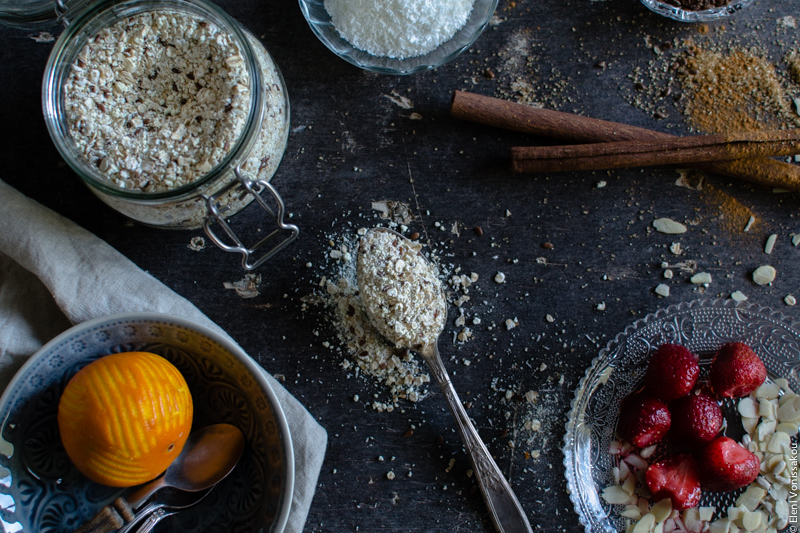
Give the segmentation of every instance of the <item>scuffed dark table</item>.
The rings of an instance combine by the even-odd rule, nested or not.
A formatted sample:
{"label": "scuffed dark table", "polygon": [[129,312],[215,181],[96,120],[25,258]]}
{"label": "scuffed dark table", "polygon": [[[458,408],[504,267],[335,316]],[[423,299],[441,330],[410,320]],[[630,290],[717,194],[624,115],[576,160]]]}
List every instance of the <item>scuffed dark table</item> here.
{"label": "scuffed dark table", "polygon": [[[329,432],[329,447],[306,529],[313,532],[374,531],[478,532],[492,529],[444,400],[435,389],[418,404],[403,402],[392,413],[372,410],[371,397],[384,391],[369,379],[353,377],[339,365],[343,359],[325,309],[301,303],[330,272],[329,239],[377,223],[372,201],[406,201],[418,218],[410,227],[430,237],[446,263],[479,276],[467,314],[482,317],[470,343],[451,343],[456,313],[451,315],[441,346],[443,357],[479,431],[515,489],[535,528],[545,531],[582,531],[565,488],[561,450],[564,422],[575,389],[587,366],[609,340],[631,323],[662,307],[701,298],[727,297],[739,289],[754,302],[798,317],[783,297],[800,289],[799,249],[792,246],[790,236],[799,230],[797,196],[711,175],[707,184],[754,215],[756,222],[746,234],[707,192],[677,186],[674,168],[521,177],[508,172],[508,147],[537,140],[460,121],[447,115],[452,91],[459,89],[515,100],[538,101],[548,107],[680,134],[688,131],[685,117],[673,109],[664,116],[636,103],[635,68],[645,69],[659,51],[652,45],[691,37],[729,39],[758,37],[778,62],[797,42],[798,30],[777,20],[796,13],[796,0],[761,1],[731,21],[700,26],[669,21],[649,12],[635,0],[501,0],[495,21],[470,50],[444,68],[408,77],[390,77],[361,71],[332,55],[312,34],[294,0],[242,1],[220,3],[265,42],[286,77],[292,108],[292,131],[285,157],[273,181],[302,233],[297,242],[261,268],[256,298],[243,298],[223,284],[244,279],[239,257],[209,246],[198,252],[187,247],[202,231],[164,231],[132,224],[97,200],[62,161],[49,139],[41,114],[40,82],[51,44],[37,32],[0,28],[0,179],[92,231],[208,314],[308,407]],[[714,277],[708,289],[689,283],[690,273],[677,268],[673,280],[664,280],[662,264],[690,260]],[[532,433],[519,426],[531,405],[517,399],[527,391],[538,391],[542,430]],[[660,216],[686,222],[690,231],[680,236],[661,235],[650,226]],[[779,274],[772,286],[758,287],[751,280],[751,270],[768,262]],[[764,240],[773,233],[779,237],[772,255],[764,255]],[[671,287],[669,298],[657,298],[653,289],[663,281]],[[258,213],[247,209],[239,219],[257,224]],[[678,240],[683,251],[678,258],[668,248]],[[494,282],[497,271],[506,274],[505,284]],[[506,319],[517,319],[519,326],[507,330]]]}

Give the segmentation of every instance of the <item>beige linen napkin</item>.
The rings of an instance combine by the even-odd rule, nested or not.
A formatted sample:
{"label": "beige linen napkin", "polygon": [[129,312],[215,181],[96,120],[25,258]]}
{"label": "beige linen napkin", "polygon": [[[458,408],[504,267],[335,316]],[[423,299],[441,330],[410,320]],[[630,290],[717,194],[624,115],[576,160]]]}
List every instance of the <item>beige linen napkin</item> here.
{"label": "beige linen napkin", "polygon": [[[191,303],[142,270],[102,240],[70,221],[23,195],[0,180],[0,393],[24,361],[46,342],[72,325],[100,316],[124,312],[159,312],[186,318],[228,336],[225,332]],[[291,432],[295,458],[295,483],[291,514],[285,531],[291,533],[302,531],[313,496],[327,445],[327,434],[297,399],[266,372],[265,373],[284,410]]]}

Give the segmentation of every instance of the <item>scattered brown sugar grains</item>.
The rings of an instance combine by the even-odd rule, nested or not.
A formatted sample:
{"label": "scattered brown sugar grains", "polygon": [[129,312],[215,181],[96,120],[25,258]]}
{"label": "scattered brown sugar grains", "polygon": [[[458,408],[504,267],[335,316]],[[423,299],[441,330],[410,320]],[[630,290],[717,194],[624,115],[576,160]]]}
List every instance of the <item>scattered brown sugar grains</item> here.
{"label": "scattered brown sugar grains", "polygon": [[800,125],[800,118],[792,109],[792,100],[789,96],[785,83],[779,74],[774,64],[757,52],[743,49],[735,49],[725,52],[696,47],[688,49],[685,55],[685,68],[678,70],[682,87],[686,94],[685,103],[685,113],[693,126],[702,131],[712,133],[721,133],[795,127]]}

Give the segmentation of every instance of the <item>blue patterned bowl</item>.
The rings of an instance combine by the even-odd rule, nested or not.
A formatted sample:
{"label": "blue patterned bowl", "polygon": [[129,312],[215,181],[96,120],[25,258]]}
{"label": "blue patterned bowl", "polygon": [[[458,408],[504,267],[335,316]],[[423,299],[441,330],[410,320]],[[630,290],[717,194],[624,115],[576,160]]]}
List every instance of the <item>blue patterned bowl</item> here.
{"label": "blue patterned bowl", "polygon": [[194,404],[194,428],[223,422],[235,425],[245,434],[246,446],[241,461],[230,475],[199,505],[163,521],[158,530],[166,532],[279,532],[284,530],[291,504],[294,478],[294,467],[291,438],[284,414],[261,368],[238,346],[212,331],[182,319],[150,312],[109,316],[82,323],[62,333],[39,350],[17,373],[0,399],[0,515],[0,531],[31,533],[71,533],[124,490],[92,483],[72,465],[60,442],[57,424],[57,407],[62,390],[73,375],[88,363],[110,353],[129,351],[149,351],[163,356],[180,369],[192,391]]}

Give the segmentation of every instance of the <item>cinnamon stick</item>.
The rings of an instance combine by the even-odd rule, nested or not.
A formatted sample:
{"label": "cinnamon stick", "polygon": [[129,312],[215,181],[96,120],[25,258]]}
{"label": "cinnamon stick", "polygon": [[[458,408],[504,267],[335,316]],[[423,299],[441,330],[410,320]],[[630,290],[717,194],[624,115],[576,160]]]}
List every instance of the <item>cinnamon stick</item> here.
{"label": "cinnamon stick", "polygon": [[[535,135],[573,143],[591,143],[621,141],[653,141],[676,138],[675,136],[638,127],[556,111],[538,108],[462,91],[455,91],[451,105],[451,116],[486,125]],[[768,186],[800,192],[800,167],[779,161],[765,158],[758,158],[706,163],[693,163],[691,167]]]}
{"label": "cinnamon stick", "polygon": [[674,164],[687,164],[705,162],[791,155],[800,153],[800,130],[750,132],[725,135],[710,135],[667,139],[655,141],[626,141],[558,146],[512,147],[512,171],[519,173],[598,170]]}

